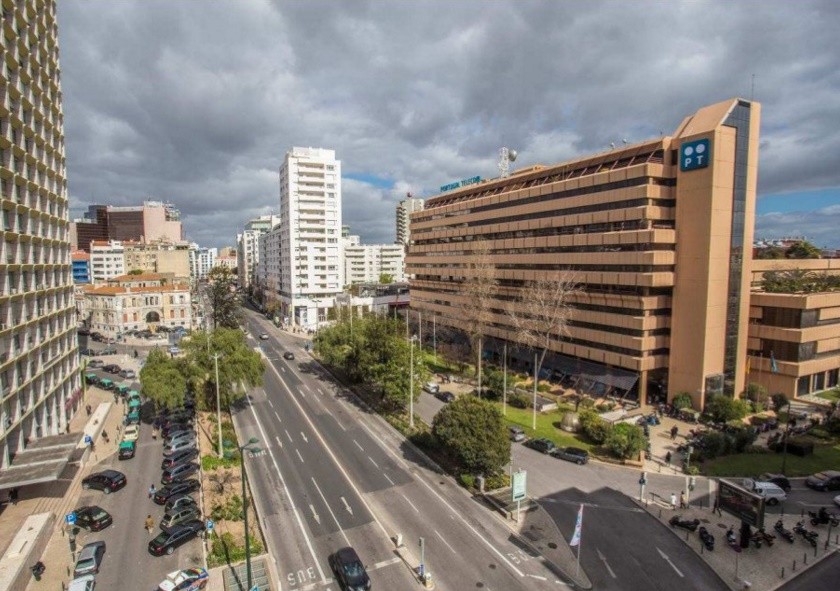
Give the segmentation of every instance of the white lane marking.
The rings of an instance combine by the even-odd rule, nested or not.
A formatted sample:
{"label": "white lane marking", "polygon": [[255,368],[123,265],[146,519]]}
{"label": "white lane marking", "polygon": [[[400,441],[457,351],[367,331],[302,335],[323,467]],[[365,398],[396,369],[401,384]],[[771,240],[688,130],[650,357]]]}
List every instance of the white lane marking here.
{"label": "white lane marking", "polygon": [[295,451],[297,455],[302,463],[305,463],[304,460],[301,455],[298,449],[296,448],[295,447]]}
{"label": "white lane marking", "polygon": [[308,440],[305,434],[302,431],[300,432],[303,439],[307,444],[308,442]]}
{"label": "white lane marking", "polygon": [[616,579],[617,577],[613,570],[612,570],[605,557],[600,550],[596,548],[596,551],[599,558],[603,563],[609,573],[612,577],[612,578]]}
{"label": "white lane marking", "polygon": [[274,411],[274,413],[278,421],[278,422],[282,422],[282,421],[277,411]]}
{"label": "white lane marking", "polygon": [[434,532],[449,549],[453,554],[458,554],[455,550],[446,540],[437,530],[434,530]]}
{"label": "white lane marking", "polygon": [[297,407],[315,435],[318,439],[325,450],[350,486],[354,491],[361,502],[371,515],[374,520],[379,527],[386,539],[390,540],[390,534],[365,500],[358,488],[354,483],[343,466],[338,460],[320,433],[315,427],[312,421],[302,406],[278,372],[274,364],[269,364],[289,394],[290,398]]}
{"label": "white lane marking", "polygon": [[353,441],[356,446],[362,451],[364,451],[364,448],[354,439]]}
{"label": "white lane marking", "polygon": [[392,486],[395,486],[395,484],[391,478],[386,474],[383,473],[384,476]]}
{"label": "white lane marking", "polygon": [[415,512],[419,513],[419,509],[410,501],[406,495],[401,493],[401,495],[405,500],[415,511]]}
{"label": "white lane marking", "polygon": [[353,511],[350,506],[345,497],[341,496],[340,498],[345,507],[346,510],[352,515],[353,515]]}
{"label": "white lane marking", "polygon": [[375,570],[399,563],[402,559],[398,557],[394,557],[394,558],[376,563],[371,567],[366,570]]}
{"label": "white lane marking", "polygon": [[280,370],[285,373],[286,371],[285,367],[281,366],[280,365]]}
{"label": "white lane marking", "polygon": [[546,577],[538,575],[530,574],[526,574],[527,578],[528,577],[542,581],[546,581],[548,580]]}
{"label": "white lane marking", "polygon": [[279,436],[275,436],[275,438],[280,448],[282,449],[283,445],[281,440],[280,440]]}
{"label": "white lane marking", "polygon": [[268,399],[268,401],[269,405],[273,408],[274,406],[272,401],[270,400],[272,399]]}
{"label": "white lane marking", "polygon": [[[311,540],[304,527],[302,519],[291,495],[281,471],[272,450],[269,447],[268,452],[275,470],[279,477],[290,506],[295,517],[313,561],[321,578],[322,584],[327,585],[327,579],[313,548]],[[268,441],[266,434],[253,406],[249,398],[248,403],[262,437],[263,441]]]}
{"label": "white lane marking", "polygon": [[331,507],[327,501],[314,477],[311,477],[311,479],[329,512],[340,531],[346,542],[349,547],[350,544],[349,539],[346,533],[342,527]]}
{"label": "white lane marking", "polygon": [[661,549],[657,547],[656,549],[660,555],[675,571],[680,577],[684,578],[683,573],[675,566],[671,560]]}
{"label": "white lane marking", "polygon": [[310,509],[312,513],[313,517],[318,524],[320,524],[320,518],[312,504],[309,504]]}
{"label": "white lane marking", "polygon": [[293,440],[290,435],[288,431],[289,430],[284,429],[284,431],[288,438],[290,442],[293,442]]}
{"label": "white lane marking", "polygon": [[322,395],[323,396],[325,396],[325,394],[321,388],[317,388],[318,393]]}
{"label": "white lane marking", "polygon": [[368,457],[368,458],[373,464],[378,470],[379,468],[379,467],[377,463],[369,456]]}
{"label": "white lane marking", "polygon": [[311,392],[311,390],[309,386],[305,382],[301,385],[308,391]]}

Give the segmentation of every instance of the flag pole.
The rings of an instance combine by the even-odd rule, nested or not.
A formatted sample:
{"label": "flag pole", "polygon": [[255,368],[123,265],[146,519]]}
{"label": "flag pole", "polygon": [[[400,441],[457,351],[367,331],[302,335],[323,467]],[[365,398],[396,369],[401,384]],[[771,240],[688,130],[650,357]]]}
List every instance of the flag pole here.
{"label": "flag pole", "polygon": [[581,534],[579,537],[577,547],[577,556],[576,573],[576,577],[579,577],[580,567],[580,556],[582,541],[582,521],[583,505],[581,505],[580,510],[580,524]]}

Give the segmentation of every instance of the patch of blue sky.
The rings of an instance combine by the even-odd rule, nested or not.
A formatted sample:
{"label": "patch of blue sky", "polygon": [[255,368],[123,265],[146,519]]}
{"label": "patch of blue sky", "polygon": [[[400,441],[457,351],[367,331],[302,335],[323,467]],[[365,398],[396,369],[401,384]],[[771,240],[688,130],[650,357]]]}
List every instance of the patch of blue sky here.
{"label": "patch of blue sky", "polygon": [[833,205],[840,205],[840,187],[826,189],[788,192],[763,196],[759,196],[756,207],[757,213],[762,214],[774,212],[815,211]]}
{"label": "patch of blue sky", "polygon": [[344,173],[342,177],[365,183],[366,184],[372,185],[378,188],[389,189],[393,188],[395,184],[394,180],[381,177],[367,173]]}

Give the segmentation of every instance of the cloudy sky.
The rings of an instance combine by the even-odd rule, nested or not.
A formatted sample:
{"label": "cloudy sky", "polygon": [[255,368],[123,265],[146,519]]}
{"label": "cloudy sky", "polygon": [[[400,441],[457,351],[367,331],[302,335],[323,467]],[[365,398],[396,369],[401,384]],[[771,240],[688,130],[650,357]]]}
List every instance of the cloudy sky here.
{"label": "cloudy sky", "polygon": [[498,148],[504,145],[519,149],[518,166],[554,162],[604,149],[611,142],[634,141],[672,132],[683,117],[699,107],[735,96],[754,97],[763,103],[757,237],[805,235],[821,246],[840,247],[840,1],[648,2],[521,1],[451,2],[283,1],[61,0],[58,4],[68,174],[73,214],[78,215],[91,203],[126,205],[149,199],[169,201],[181,209],[188,238],[207,246],[231,245],[246,219],[279,210],[277,169],[290,146],[334,147],[343,164],[343,220],[368,243],[394,241],[394,205],[408,190],[419,196],[433,195],[440,185],[469,176],[495,177]]}

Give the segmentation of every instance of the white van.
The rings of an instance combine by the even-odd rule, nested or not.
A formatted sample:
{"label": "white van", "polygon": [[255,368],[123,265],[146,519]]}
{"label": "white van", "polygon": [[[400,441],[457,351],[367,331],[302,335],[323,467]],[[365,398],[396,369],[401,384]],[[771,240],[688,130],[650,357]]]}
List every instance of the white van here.
{"label": "white van", "polygon": [[775,505],[786,500],[786,494],[782,488],[775,484],[768,482],[754,482],[753,487],[754,492],[764,497],[767,505]]}
{"label": "white van", "polygon": [[423,389],[429,393],[433,394],[437,394],[438,393],[440,388],[438,383],[433,382],[428,382],[424,384]]}

